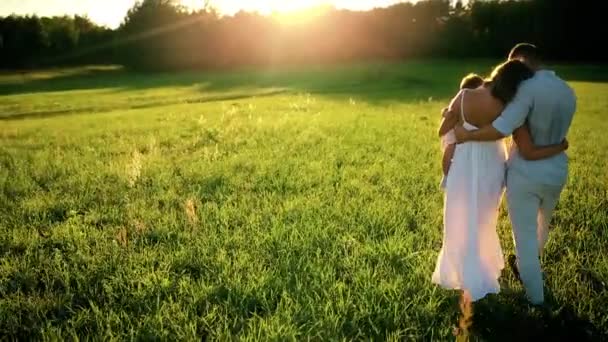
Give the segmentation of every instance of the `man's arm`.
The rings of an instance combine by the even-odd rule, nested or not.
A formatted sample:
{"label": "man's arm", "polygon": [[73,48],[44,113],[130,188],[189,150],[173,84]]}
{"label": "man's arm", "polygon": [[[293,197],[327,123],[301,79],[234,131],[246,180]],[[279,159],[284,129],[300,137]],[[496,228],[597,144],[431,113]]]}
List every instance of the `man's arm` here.
{"label": "man's arm", "polygon": [[462,127],[455,127],[455,134],[458,142],[475,141],[490,141],[497,140],[512,134],[514,130],[521,126],[525,123],[526,118],[533,106],[533,98],[529,80],[523,82],[520,86],[515,98],[509,103],[498,118],[490,125],[474,131],[468,131]]}
{"label": "man's arm", "polygon": [[457,142],[460,143],[468,141],[493,141],[501,139],[505,137],[503,134],[491,125],[489,125],[479,129],[470,131],[466,129],[461,125],[454,126],[454,132]]}

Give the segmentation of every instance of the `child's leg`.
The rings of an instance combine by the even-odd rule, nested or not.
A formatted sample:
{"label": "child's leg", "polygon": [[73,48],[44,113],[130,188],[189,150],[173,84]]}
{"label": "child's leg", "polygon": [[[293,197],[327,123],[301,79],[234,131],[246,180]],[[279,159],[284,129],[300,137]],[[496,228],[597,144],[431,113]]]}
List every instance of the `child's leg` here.
{"label": "child's leg", "polygon": [[443,172],[444,176],[447,176],[451,163],[452,159],[453,158],[456,145],[454,144],[449,144],[445,149],[443,154],[442,163]]}

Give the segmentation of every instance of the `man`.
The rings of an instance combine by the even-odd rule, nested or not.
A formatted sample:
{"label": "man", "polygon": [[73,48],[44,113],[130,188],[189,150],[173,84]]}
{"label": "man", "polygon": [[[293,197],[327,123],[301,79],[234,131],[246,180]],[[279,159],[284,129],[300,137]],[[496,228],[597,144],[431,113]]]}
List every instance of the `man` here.
{"label": "man", "polygon": [[[568,157],[563,153],[547,159],[536,161],[524,160],[515,146],[510,149],[507,165],[506,194],[509,213],[515,242],[519,275],[531,303],[538,305],[544,302],[543,282],[540,261],[540,256],[547,240],[550,220],[568,176]],[[454,128],[457,142],[476,141],[492,141],[511,135],[513,131],[527,122],[535,145],[541,146],[559,144],[566,136],[576,110],[576,98],[572,89],[553,72],[543,68],[537,48],[531,44],[522,43],[515,46],[509,54],[509,59],[518,59],[535,71],[535,75],[521,84],[514,99],[492,125],[473,131],[468,131],[460,126]]]}

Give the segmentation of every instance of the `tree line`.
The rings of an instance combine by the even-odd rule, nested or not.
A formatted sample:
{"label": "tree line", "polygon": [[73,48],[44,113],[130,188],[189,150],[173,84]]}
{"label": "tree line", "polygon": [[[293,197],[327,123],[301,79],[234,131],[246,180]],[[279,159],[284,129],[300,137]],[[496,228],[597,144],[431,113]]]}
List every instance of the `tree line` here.
{"label": "tree line", "polygon": [[389,7],[363,11],[338,10],[330,7],[311,9],[308,16],[265,16],[255,13],[239,12],[232,16],[221,16],[211,7],[191,12],[173,0],[142,0],[129,10],[120,27],[114,29],[98,26],[86,17],[74,16],[53,17],[17,16],[0,17],[0,68],[5,69],[100,63],[122,64],[128,67],[147,70],[195,69],[211,69],[250,66],[354,62],[370,60],[400,60],[425,57],[503,57],[514,43],[524,41],[537,43],[549,58],[555,60],[605,62],[607,55],[599,48],[607,6],[605,1],[581,0],[575,2],[570,0],[470,1],[464,6],[460,1],[436,0],[400,3]]}

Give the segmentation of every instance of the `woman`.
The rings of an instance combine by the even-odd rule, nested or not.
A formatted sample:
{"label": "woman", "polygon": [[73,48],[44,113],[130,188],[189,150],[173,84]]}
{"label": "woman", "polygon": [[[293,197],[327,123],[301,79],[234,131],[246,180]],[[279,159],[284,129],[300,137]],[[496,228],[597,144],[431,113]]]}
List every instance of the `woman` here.
{"label": "woman", "polygon": [[[498,293],[500,289],[498,279],[504,264],[503,256],[496,229],[498,210],[504,183],[506,154],[504,142],[500,140],[491,142],[469,142],[457,145],[447,179],[444,213],[444,229],[443,244],[432,279],[435,283],[447,288],[462,290],[464,302],[476,301],[489,293]],[[472,90],[462,89],[450,103],[450,109],[455,115],[443,121],[440,133],[449,131],[460,119],[466,129],[475,129],[492,123],[501,113],[504,108],[514,97],[521,82],[533,76],[533,72],[520,61],[511,60],[496,67],[487,81],[481,87]],[[522,127],[513,136],[523,156],[532,159],[543,159],[559,153],[567,148],[567,143],[545,147],[534,147],[527,127]]]}

